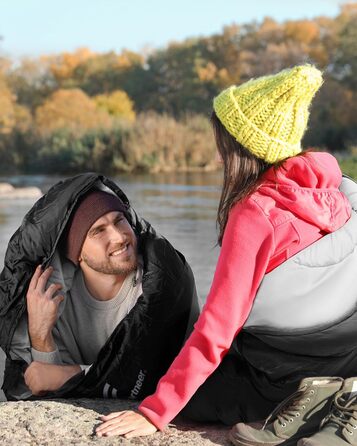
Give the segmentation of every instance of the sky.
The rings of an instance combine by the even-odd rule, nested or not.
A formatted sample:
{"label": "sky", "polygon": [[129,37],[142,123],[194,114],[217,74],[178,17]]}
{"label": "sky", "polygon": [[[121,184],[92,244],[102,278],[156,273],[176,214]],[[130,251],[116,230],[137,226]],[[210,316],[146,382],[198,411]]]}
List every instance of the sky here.
{"label": "sky", "polygon": [[81,47],[86,47],[96,52],[120,51],[125,48],[134,51],[143,51],[148,48],[163,48],[171,41],[181,41],[189,37],[207,36],[221,31],[224,25],[249,23],[255,20],[260,21],[267,16],[271,17],[280,22],[291,19],[313,18],[322,15],[332,17],[338,15],[340,5],[347,2],[342,0],[214,0],[82,0],[0,0],[0,54],[13,58],[19,58],[24,56],[35,57],[40,55],[58,53],[66,51],[71,52]]}

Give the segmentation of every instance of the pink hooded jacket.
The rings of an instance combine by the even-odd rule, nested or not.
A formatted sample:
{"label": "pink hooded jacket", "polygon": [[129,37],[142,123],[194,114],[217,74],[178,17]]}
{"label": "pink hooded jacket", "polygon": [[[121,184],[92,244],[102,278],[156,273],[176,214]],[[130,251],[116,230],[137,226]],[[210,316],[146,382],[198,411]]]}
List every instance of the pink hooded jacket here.
{"label": "pink hooded jacket", "polygon": [[309,152],[302,156],[290,158],[278,169],[271,168],[264,174],[262,184],[250,197],[234,206],[230,212],[212,285],[205,305],[192,333],[166,374],[160,380],[155,393],[144,400],[138,409],[161,430],[177,415],[207,378],[217,368],[249,316],[258,288],[265,274],[327,233],[337,230],[351,217],[351,207],[347,199],[338,189],[342,179],[342,174],[334,157],[327,153],[315,153]]}

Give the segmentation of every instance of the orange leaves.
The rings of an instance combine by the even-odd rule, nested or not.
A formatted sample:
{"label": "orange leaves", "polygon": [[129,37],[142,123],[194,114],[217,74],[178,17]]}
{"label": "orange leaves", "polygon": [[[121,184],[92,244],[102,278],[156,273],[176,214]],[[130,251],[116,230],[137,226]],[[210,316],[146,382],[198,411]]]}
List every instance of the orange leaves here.
{"label": "orange leaves", "polygon": [[10,133],[15,124],[15,110],[14,106],[15,102],[15,97],[8,88],[4,80],[0,78],[0,112],[1,110],[0,117],[0,134],[5,134]]}
{"label": "orange leaves", "polygon": [[56,130],[66,128],[77,134],[80,134],[88,129],[99,128],[109,128],[112,122],[110,116],[105,111],[97,109],[95,102],[91,99],[80,89],[60,89],[54,93],[40,106],[36,109],[35,118],[38,130],[41,135],[46,135],[51,133]]}
{"label": "orange leaves", "polygon": [[96,55],[87,48],[81,48],[76,51],[72,53],[65,52],[55,56],[45,56],[41,59],[48,62],[50,71],[54,77],[58,82],[68,79],[72,76],[75,69],[82,63]]}
{"label": "orange leaves", "polygon": [[319,27],[315,21],[309,20],[303,20],[299,21],[290,21],[286,22],[284,31],[287,38],[290,38],[301,43],[310,44],[315,41],[318,40],[320,33]]}

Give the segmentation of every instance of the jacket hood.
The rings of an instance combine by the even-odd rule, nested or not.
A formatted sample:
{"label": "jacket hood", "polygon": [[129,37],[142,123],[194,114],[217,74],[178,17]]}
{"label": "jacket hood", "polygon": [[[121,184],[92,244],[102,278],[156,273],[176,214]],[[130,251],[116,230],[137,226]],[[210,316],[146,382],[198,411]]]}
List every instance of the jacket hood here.
{"label": "jacket hood", "polygon": [[342,179],[342,174],[336,159],[331,154],[320,152],[308,152],[303,155],[289,158],[278,168],[270,168],[263,176],[263,181],[258,190],[264,195],[269,196],[278,204],[282,205],[298,217],[315,225],[325,232],[332,232],[338,229],[351,217],[351,206],[347,198],[339,189]]}

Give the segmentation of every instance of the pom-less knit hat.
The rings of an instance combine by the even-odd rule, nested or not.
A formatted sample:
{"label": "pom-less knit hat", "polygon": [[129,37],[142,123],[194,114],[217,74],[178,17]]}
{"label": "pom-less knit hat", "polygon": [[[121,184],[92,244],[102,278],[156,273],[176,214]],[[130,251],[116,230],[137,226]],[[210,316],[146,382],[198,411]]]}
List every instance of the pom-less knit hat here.
{"label": "pom-less knit hat", "polygon": [[306,129],[309,113],[308,109],[314,95],[322,84],[322,73],[312,65],[303,65],[281,71],[277,74],[253,79],[239,86],[232,86],[222,92],[214,99],[213,108],[218,118],[229,133],[244,147],[256,156],[270,163],[274,163],[297,154],[301,151],[301,139]]}
{"label": "pom-less knit hat", "polygon": [[72,261],[77,266],[84,241],[91,226],[102,216],[109,212],[115,211],[126,212],[127,208],[121,200],[115,195],[97,190],[95,191],[91,191],[82,197],[73,212],[67,227],[66,252],[66,257]]}

